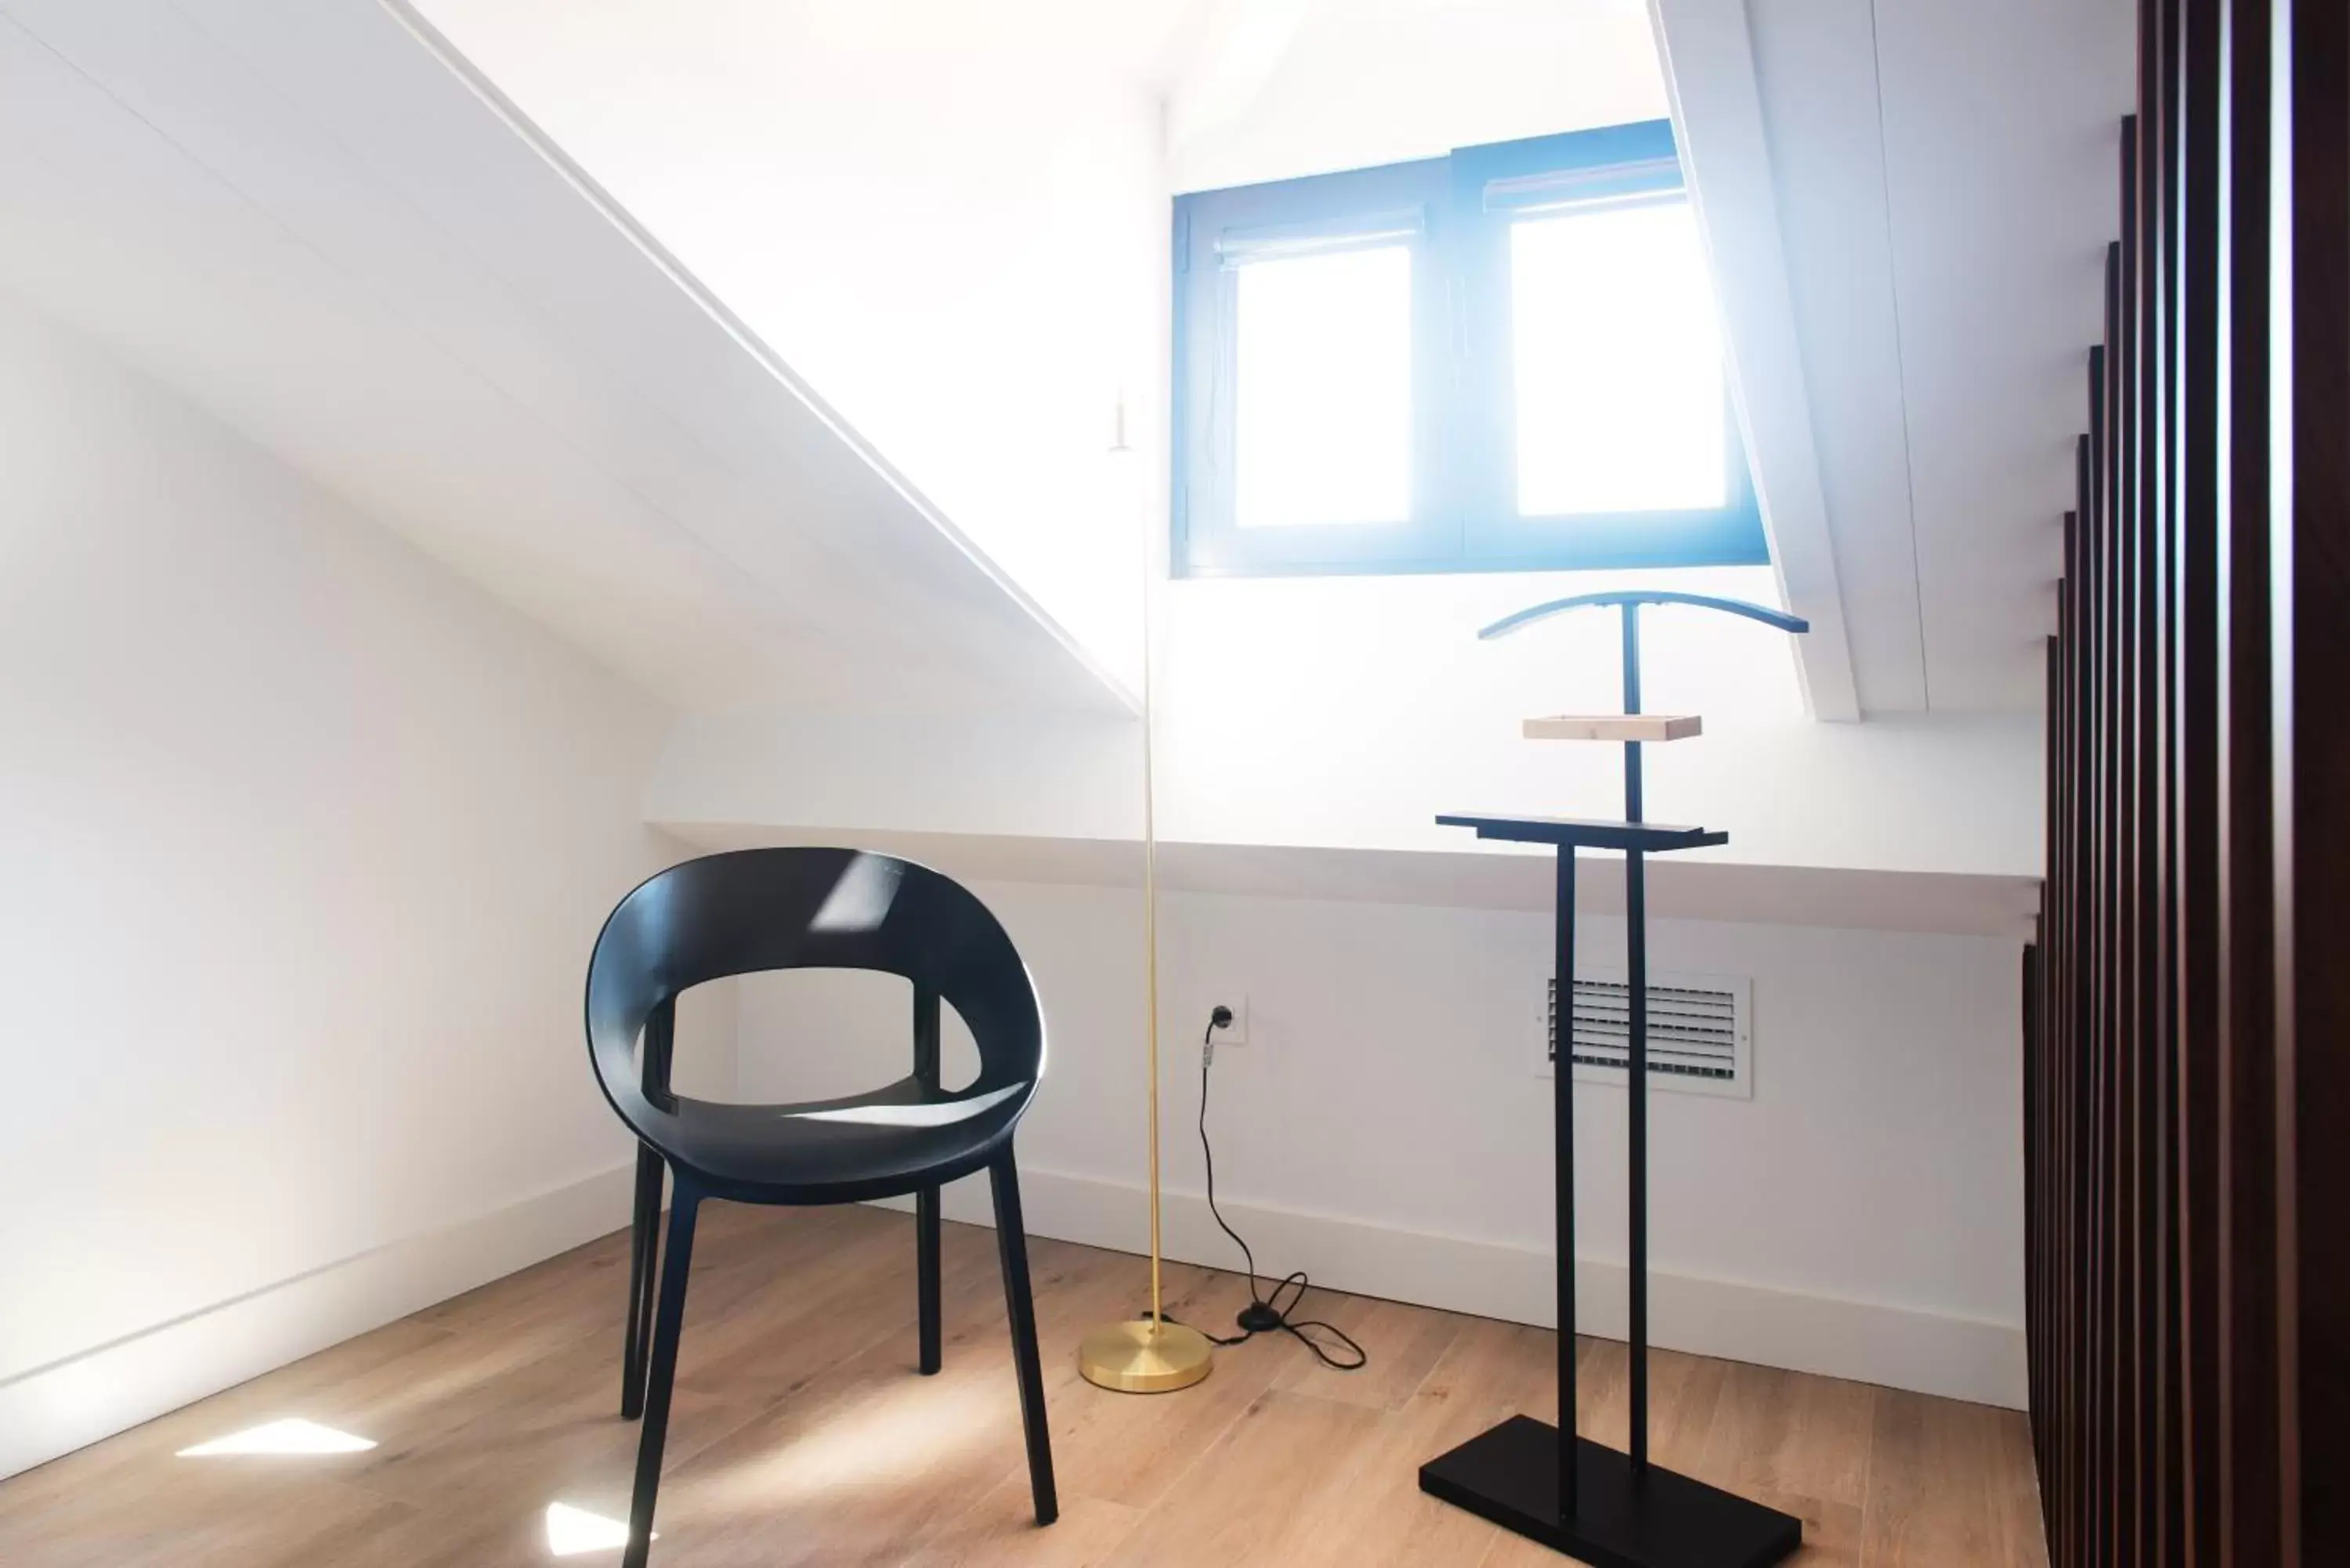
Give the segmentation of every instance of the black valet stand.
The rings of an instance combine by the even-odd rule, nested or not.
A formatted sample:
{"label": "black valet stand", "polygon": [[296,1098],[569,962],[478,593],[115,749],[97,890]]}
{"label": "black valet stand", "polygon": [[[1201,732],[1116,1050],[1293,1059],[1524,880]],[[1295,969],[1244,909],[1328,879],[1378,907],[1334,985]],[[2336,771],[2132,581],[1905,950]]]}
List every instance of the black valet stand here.
{"label": "black valet stand", "polygon": [[[1641,604],[1684,604],[1741,616],[1796,634],[1809,629],[1805,620],[1749,603],[1669,591],[1632,590],[1579,596],[1533,607],[1482,629],[1486,640],[1580,607],[1616,606],[1621,608],[1624,711],[1619,715],[1527,721],[1530,738],[1620,740],[1625,747],[1625,819],[1619,823],[1527,816],[1440,815],[1441,825],[1471,827],[1483,839],[1549,844],[1556,849],[1555,1131],[1560,1428],[1517,1415],[1421,1467],[1421,1490],[1599,1568],[1764,1568],[1797,1550],[1802,1521],[1648,1462],[1648,1378],[1647,970],[1645,856],[1728,842],[1728,834],[1643,821],[1641,744],[1698,733],[1698,720],[1641,713],[1638,613]],[[1627,1454],[1578,1437],[1566,1443],[1576,1412],[1573,1126],[1573,999],[1575,849],[1620,849],[1626,864],[1628,1023],[1630,1441]]]}

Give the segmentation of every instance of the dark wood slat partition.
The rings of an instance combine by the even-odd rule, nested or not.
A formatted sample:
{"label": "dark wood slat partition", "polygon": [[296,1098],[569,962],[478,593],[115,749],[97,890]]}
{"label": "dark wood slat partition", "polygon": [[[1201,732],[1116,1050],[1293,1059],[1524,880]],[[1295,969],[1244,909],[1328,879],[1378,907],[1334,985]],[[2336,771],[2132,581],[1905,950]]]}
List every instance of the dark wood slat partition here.
{"label": "dark wood slat partition", "polygon": [[2350,1564],[2350,4],[2334,0],[2142,0],[2138,112],[2121,127],[2121,234],[2106,257],[2105,339],[2087,358],[2088,406],[2046,664],[2047,882],[2035,940],[2024,961],[2030,1391],[2051,1560],[2056,1568],[2331,1568]]}

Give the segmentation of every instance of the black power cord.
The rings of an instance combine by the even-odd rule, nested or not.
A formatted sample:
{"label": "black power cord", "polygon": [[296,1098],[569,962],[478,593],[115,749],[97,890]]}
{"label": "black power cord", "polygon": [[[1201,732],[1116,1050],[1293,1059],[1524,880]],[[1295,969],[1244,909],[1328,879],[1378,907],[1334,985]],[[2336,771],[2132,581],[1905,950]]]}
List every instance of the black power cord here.
{"label": "black power cord", "polygon": [[1224,1338],[1206,1336],[1221,1347],[1240,1345],[1263,1333],[1284,1331],[1300,1340],[1326,1366],[1347,1372],[1366,1366],[1367,1354],[1350,1335],[1326,1321],[1298,1319],[1295,1315],[1311,1285],[1308,1274],[1301,1269],[1286,1276],[1268,1293],[1260,1293],[1260,1277],[1251,1247],[1223,1218],[1217,1203],[1212,1150],[1208,1135],[1208,1093],[1215,1030],[1230,1026],[1233,1017],[1229,1008],[1220,1005],[1213,1010],[1202,1041],[1199,1130],[1205,1165],[1208,1202],[1216,1223],[1241,1250],[1247,1268],[1251,1302],[1236,1316],[1241,1334]]}

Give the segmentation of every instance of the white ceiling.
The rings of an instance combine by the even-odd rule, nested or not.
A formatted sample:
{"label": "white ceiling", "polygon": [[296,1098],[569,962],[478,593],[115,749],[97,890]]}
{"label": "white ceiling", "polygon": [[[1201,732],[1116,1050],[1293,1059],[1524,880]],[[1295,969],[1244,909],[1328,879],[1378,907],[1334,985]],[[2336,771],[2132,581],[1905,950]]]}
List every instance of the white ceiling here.
{"label": "white ceiling", "polygon": [[[1724,297],[1750,397],[1802,405],[1749,410],[1787,589],[1824,633],[1806,659],[1815,707],[1825,714],[2035,710],[2042,697],[2041,639],[2051,630],[2061,515],[2070,503],[2072,439],[2084,422],[2082,360],[2099,327],[2103,248],[2117,228],[2115,156],[2118,119],[2132,102],[2133,5],[2116,0],[1659,0],[1687,125],[1759,141],[1731,158],[1698,140],[1697,175],[1724,278]],[[1259,0],[1201,12],[1170,78],[1170,155],[1179,190],[1269,179],[1439,152],[1452,146],[1666,112],[1654,42],[1637,0]],[[1742,92],[1760,110],[1745,119],[1726,111]],[[1529,60],[1548,87],[1521,81]]]}
{"label": "white ceiling", "polygon": [[[1751,397],[1802,400],[1808,421],[1774,407],[1749,410],[1788,590],[1826,635],[1806,660],[1815,704],[1823,713],[2031,711],[2041,701],[2041,639],[2051,629],[2061,514],[2070,503],[2072,439],[2084,421],[2082,360],[2099,327],[2103,247],[2116,231],[2116,124],[2132,101],[2132,5],[2111,0],[1659,0],[1681,100],[1690,120],[1760,141],[1756,158],[1697,157],[1700,195],[1723,266],[1784,273],[1783,285],[1725,277],[1725,302]],[[1201,188],[1433,154],[1450,147],[1666,112],[1654,45],[1637,0],[1260,0],[1212,5],[1191,29],[1170,83],[1170,151],[1177,188]],[[1721,100],[1754,97],[1760,115],[1741,122]],[[1547,88],[1521,80],[1532,60]]]}
{"label": "white ceiling", "polygon": [[1175,190],[1205,190],[1440,155],[1460,147],[1661,117],[1668,111],[1658,53],[1642,0],[1230,0],[1205,10],[1186,35],[1169,80],[1168,162]]}
{"label": "white ceiling", "polygon": [[[656,690],[692,706],[1123,705],[1063,635],[740,325],[371,0],[0,0],[0,282],[90,331],[472,576]],[[2087,346],[2098,327],[2102,249],[2116,229],[2115,129],[2131,97],[2128,0],[1659,0],[1738,31],[1767,150],[1749,196],[1774,213],[1799,397],[1810,418],[1780,426],[1759,468],[1815,474],[1821,570],[1862,711],[2027,710],[2035,706]],[[1170,138],[1225,146],[1280,119],[1278,97],[1343,42],[1526,12],[1535,0],[1003,0],[983,7],[691,0],[754,28],[868,30],[879,47],[1044,49],[1167,94]],[[1624,32],[1624,0],[1555,0],[1601,37]],[[564,0],[468,0],[544,14],[564,26]]]}
{"label": "white ceiling", "polygon": [[2117,122],[2132,103],[2132,5],[2109,0],[1748,0],[1755,63],[1816,446],[1860,702],[1864,711],[2032,710],[2042,701],[2042,639],[2051,630],[2062,514],[2072,503],[2072,441],[2085,421],[2084,357],[2100,330],[2103,252],[2117,230]]}
{"label": "white ceiling", "polygon": [[1124,712],[1127,701],[1031,603],[738,323],[375,0],[0,0],[0,283],[78,326],[444,560],[650,689],[691,707],[1064,708]]}

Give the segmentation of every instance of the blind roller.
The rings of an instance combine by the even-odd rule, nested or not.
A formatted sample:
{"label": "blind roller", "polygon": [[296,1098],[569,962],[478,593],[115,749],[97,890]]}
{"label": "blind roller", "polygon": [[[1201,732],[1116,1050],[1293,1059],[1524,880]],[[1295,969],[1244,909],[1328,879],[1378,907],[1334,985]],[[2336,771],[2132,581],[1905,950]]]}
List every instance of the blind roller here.
{"label": "blind roller", "polygon": [[1308,223],[1226,229],[1218,234],[1214,246],[1219,267],[1228,271],[1258,263],[1345,253],[1419,241],[1426,227],[1421,210],[1411,208]]}
{"label": "blind roller", "polygon": [[1570,169],[1495,178],[1483,185],[1482,204],[1486,212],[1523,214],[1589,205],[1620,205],[1643,199],[1660,201],[1679,199],[1683,194],[1683,179],[1677,159],[1662,158],[1587,168]]}

